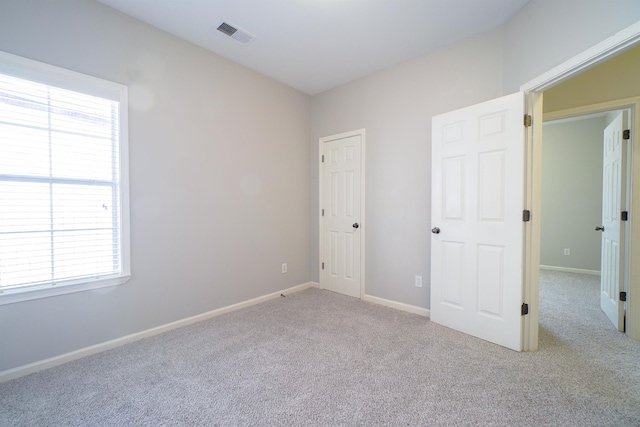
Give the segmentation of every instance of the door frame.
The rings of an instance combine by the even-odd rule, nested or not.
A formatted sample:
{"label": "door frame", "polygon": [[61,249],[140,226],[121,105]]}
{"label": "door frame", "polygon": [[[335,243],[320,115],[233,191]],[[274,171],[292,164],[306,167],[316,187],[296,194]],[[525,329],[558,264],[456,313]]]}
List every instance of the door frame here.
{"label": "door frame", "polygon": [[323,288],[321,265],[323,261],[323,254],[324,246],[323,241],[324,223],[322,214],[324,190],[324,172],[322,159],[323,153],[323,144],[326,142],[356,136],[360,136],[361,143],[360,158],[360,204],[361,208],[359,233],[360,237],[360,299],[363,299],[365,295],[365,238],[366,232],[365,209],[365,135],[365,129],[364,128],[319,138],[318,148],[319,152],[318,156],[319,184],[319,209],[318,213],[319,221],[319,258],[318,263],[319,273],[318,277],[320,288]]}
{"label": "door frame", "polygon": [[[527,131],[527,147],[525,197],[525,205],[532,213],[531,227],[525,227],[525,245],[523,259],[525,267],[523,293],[524,300],[529,304],[529,315],[524,317],[523,328],[523,349],[533,351],[538,349],[538,309],[540,250],[540,213],[542,160],[541,155],[543,114],[542,107],[543,91],[593,66],[605,61],[640,42],[640,21],[632,25],[526,83],[519,88],[527,94],[527,109],[533,117],[533,124]],[[640,155],[634,155],[636,141],[640,141],[640,130],[637,125],[640,119],[640,109],[634,107],[633,116],[632,144],[631,153],[633,159],[628,172],[632,178],[628,250],[629,260],[633,257],[634,251],[640,252],[640,223],[637,228],[633,220],[633,212],[640,212],[640,173],[633,173],[640,170]],[[630,263],[629,285],[626,313],[627,336],[640,341],[640,264]]]}

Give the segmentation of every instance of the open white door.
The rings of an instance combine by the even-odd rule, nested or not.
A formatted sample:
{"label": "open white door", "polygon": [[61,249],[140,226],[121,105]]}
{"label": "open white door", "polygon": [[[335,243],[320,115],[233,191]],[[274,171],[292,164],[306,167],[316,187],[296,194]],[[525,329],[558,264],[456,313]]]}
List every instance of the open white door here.
{"label": "open white door", "polygon": [[626,156],[627,150],[626,141],[623,137],[623,132],[626,127],[624,112],[620,112],[604,131],[603,166],[603,188],[602,225],[595,229],[602,232],[601,273],[601,308],[616,328],[620,331],[624,331],[624,306],[620,299],[620,292],[624,277],[624,261],[623,257],[625,241],[625,228],[621,220],[621,213],[624,209],[626,196]]}
{"label": "open white door", "polygon": [[524,93],[514,94],[433,117],[432,124],[432,228],[431,283],[431,321],[518,351],[522,351],[523,236],[524,166]]}

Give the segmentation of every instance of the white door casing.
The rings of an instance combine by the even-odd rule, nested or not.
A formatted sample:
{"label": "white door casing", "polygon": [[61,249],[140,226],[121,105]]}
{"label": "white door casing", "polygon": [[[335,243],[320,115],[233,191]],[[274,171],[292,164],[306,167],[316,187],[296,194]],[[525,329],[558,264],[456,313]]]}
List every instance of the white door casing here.
{"label": "white door casing", "polygon": [[359,130],[320,139],[320,259],[320,287],[329,290],[359,298],[363,296],[363,281],[364,237],[363,166],[364,130]]}
{"label": "white door casing", "polygon": [[600,300],[601,308],[616,328],[620,331],[624,331],[624,305],[619,299],[619,292],[623,289],[624,273],[625,225],[621,220],[621,212],[626,209],[626,161],[627,147],[626,142],[623,138],[623,132],[626,127],[626,113],[620,112],[604,131],[603,142],[603,178],[602,229],[601,276],[601,296]]}
{"label": "white door casing", "polygon": [[[525,271],[525,294],[536,299],[530,301],[530,314],[524,317],[525,329],[525,350],[537,350],[538,310],[537,306],[540,239],[539,225],[541,189],[541,181],[540,176],[542,172],[541,151],[542,136],[541,127],[543,117],[541,102],[532,112],[533,128],[531,151],[527,174],[531,179],[527,181],[526,191],[532,202],[530,206],[532,213],[532,233],[527,244],[530,248],[527,260],[531,267]],[[640,22],[636,22],[604,40],[520,86],[520,90],[532,96],[541,98],[544,91],[578,74],[587,69],[614,57],[626,49],[640,43]],[[627,255],[628,259],[634,259],[640,243],[640,233],[636,232],[633,220],[633,212],[640,212],[640,168],[640,155],[635,154],[636,148],[631,147],[632,161],[629,175],[632,183],[630,192]],[[640,294],[640,263],[628,263],[628,292],[626,306],[626,334],[633,339],[640,340],[640,298],[633,297]],[[606,111],[615,108],[632,107],[632,141],[640,140],[640,102],[637,97],[601,103],[604,107],[591,108],[591,112]]]}
{"label": "white door casing", "polygon": [[437,323],[518,351],[522,350],[523,243],[524,163],[524,94],[520,92],[434,117],[432,123],[432,228],[431,285],[431,320]]}

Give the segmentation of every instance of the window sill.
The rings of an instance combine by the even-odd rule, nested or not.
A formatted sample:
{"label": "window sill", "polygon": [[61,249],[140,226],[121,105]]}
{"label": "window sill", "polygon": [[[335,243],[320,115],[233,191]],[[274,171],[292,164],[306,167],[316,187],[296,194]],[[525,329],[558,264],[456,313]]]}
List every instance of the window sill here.
{"label": "window sill", "polygon": [[108,287],[121,285],[125,283],[132,277],[129,273],[124,275],[112,276],[96,279],[82,279],[54,285],[48,285],[41,287],[29,289],[24,289],[6,290],[0,293],[0,305],[4,305],[31,300],[61,295],[72,293],[99,289]]}

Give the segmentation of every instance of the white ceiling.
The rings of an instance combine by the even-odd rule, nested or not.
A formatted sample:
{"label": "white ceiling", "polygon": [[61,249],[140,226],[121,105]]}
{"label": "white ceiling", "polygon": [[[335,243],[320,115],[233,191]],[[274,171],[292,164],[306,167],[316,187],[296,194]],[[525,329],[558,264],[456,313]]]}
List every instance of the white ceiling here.
{"label": "white ceiling", "polygon": [[[105,4],[308,94],[313,95],[450,44],[500,26],[510,19],[529,0],[97,0]],[[255,36],[251,43],[244,45],[215,30],[224,21]]]}

